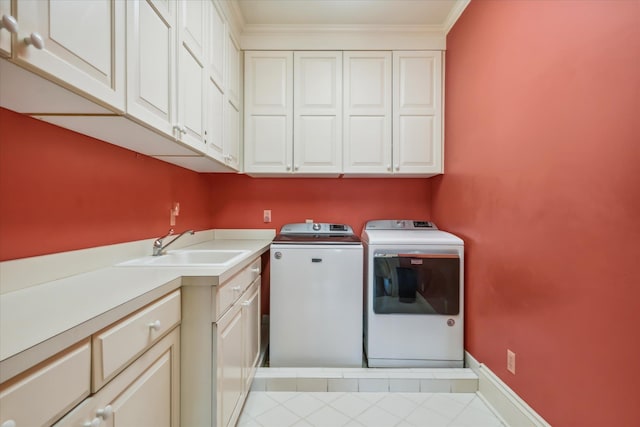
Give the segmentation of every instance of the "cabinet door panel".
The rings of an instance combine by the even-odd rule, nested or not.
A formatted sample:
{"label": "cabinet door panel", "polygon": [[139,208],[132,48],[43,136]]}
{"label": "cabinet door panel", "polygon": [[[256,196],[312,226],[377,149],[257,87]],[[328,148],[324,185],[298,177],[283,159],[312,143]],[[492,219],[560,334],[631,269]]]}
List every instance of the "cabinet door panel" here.
{"label": "cabinet door panel", "polygon": [[268,173],[286,173],[292,170],[293,140],[293,52],[245,52],[245,96],[244,109],[245,113],[244,128],[244,166],[245,172]]}
{"label": "cabinet door panel", "polygon": [[219,413],[218,426],[228,426],[240,401],[243,391],[244,382],[242,369],[244,361],[243,354],[242,312],[238,306],[229,312],[218,322],[217,353],[218,407]]}
{"label": "cabinet door panel", "polygon": [[340,101],[342,92],[342,53],[324,52],[294,52],[294,59],[294,90],[296,114],[326,114],[335,115],[341,111]]}
{"label": "cabinet door panel", "polygon": [[321,169],[328,171],[334,170],[336,166],[336,159],[340,157],[339,135],[338,130],[339,126],[337,117],[333,116],[303,116],[298,118],[295,153],[295,171],[302,171],[313,170],[318,171]]}
{"label": "cabinet door panel", "polygon": [[240,130],[239,126],[240,114],[231,102],[228,102],[226,106],[227,110],[227,118],[226,122],[227,126],[227,135],[224,142],[225,144],[225,148],[224,152],[226,157],[225,162],[228,166],[238,170],[240,153],[239,147],[240,141]]}
{"label": "cabinet door panel", "polygon": [[18,38],[22,40],[36,31],[43,37],[44,48],[40,50],[21,41],[18,46],[16,60],[22,65],[34,67],[61,81],[64,85],[74,87],[124,112],[125,104],[125,66],[124,61],[125,55],[124,32],[125,20],[124,3],[107,0],[84,1],[84,0],[48,1],[18,0],[16,4],[19,24]]}
{"label": "cabinet door panel", "polygon": [[304,173],[340,173],[342,169],[342,52],[294,52],[294,63],[294,171]]}
{"label": "cabinet door panel", "polygon": [[173,125],[176,120],[174,103],[175,89],[174,78],[176,11],[175,2],[166,2],[147,0],[127,2],[127,113],[163,132],[168,135],[173,135]]}
{"label": "cabinet door panel", "polygon": [[228,99],[231,104],[238,109],[240,108],[240,49],[238,45],[231,35],[229,33],[228,40],[227,58],[228,60]]}
{"label": "cabinet door panel", "polygon": [[203,86],[204,80],[204,70],[202,62],[197,58],[184,46],[180,46],[180,51],[179,73],[180,77],[178,89],[179,98],[180,102],[179,107],[179,118],[178,122],[185,128],[187,134],[183,134],[180,139],[187,144],[204,152],[205,151],[204,138],[204,90]]}
{"label": "cabinet door panel", "polygon": [[179,137],[181,141],[202,152],[206,152],[206,146],[204,142],[204,116],[205,74],[206,66],[204,57],[205,51],[205,3],[201,1],[178,0],[179,9],[178,18],[179,25],[178,44],[179,53],[177,73],[179,77],[177,91],[179,103],[178,108],[178,124],[184,127]]}
{"label": "cabinet door panel", "polygon": [[207,81],[207,91],[208,89],[207,99],[206,120],[208,124],[206,129],[205,140],[208,150],[209,155],[222,162],[223,160],[224,113],[225,103],[224,94],[220,88],[211,77]]}
{"label": "cabinet door panel", "polygon": [[[432,148],[436,143],[430,138],[433,134],[433,118],[428,116],[401,116],[399,124],[399,144],[397,152],[398,156],[397,162],[403,167],[412,166],[420,167],[429,166],[434,166],[434,151]],[[414,143],[414,141],[421,141],[424,143],[418,144]]]}
{"label": "cabinet door panel", "polygon": [[441,51],[403,51],[393,53],[394,67],[394,91],[397,95],[394,99],[393,140],[393,163],[394,173],[411,174],[442,173],[442,72]]}
{"label": "cabinet door panel", "polygon": [[385,172],[390,171],[391,155],[390,135],[387,137],[387,132],[390,133],[389,121],[386,117],[372,116],[353,116],[347,118],[345,124],[348,133],[345,134],[345,141],[347,141],[345,148],[345,172]]}
{"label": "cabinet door panel", "polygon": [[258,167],[269,166],[284,170],[286,166],[290,168],[289,151],[290,149],[286,143],[289,137],[289,123],[284,116],[255,116],[252,121],[252,127],[247,130],[253,145],[248,147],[250,152],[254,153],[253,165]]}
{"label": "cabinet door panel", "polygon": [[209,40],[208,56],[209,66],[209,75],[211,79],[220,89],[223,93],[225,90],[224,73],[226,38],[227,31],[225,19],[216,1],[209,1],[209,29],[210,33]]}
{"label": "cabinet door panel", "polygon": [[79,402],[90,393],[91,373],[91,365],[90,342],[87,340],[68,352],[56,356],[39,368],[6,383],[0,389],[0,425],[9,420],[13,420],[17,426],[38,426],[49,425]]}
{"label": "cabinet door panel", "polygon": [[245,372],[244,376],[245,380],[245,393],[249,392],[254,373],[257,366],[260,353],[260,337],[261,327],[260,304],[260,277],[253,282],[253,283],[247,292],[247,296],[242,304],[244,337],[245,349],[244,353],[245,357],[245,362],[244,366]]}
{"label": "cabinet door panel", "polygon": [[168,351],[159,359],[133,383],[113,403],[113,427],[140,426],[171,427],[171,404],[172,400],[171,377],[172,370],[171,361],[171,352]]}
{"label": "cabinet door panel", "polygon": [[249,77],[250,90],[247,104],[256,114],[275,113],[286,114],[288,109],[292,105],[289,97],[291,93],[289,86],[291,79],[290,71],[291,69],[290,53],[281,57],[249,58],[247,61],[253,72]]}
{"label": "cabinet door panel", "polygon": [[419,109],[429,109],[433,113],[436,106],[435,91],[435,57],[400,57],[398,66],[399,70],[399,78],[401,83],[399,89],[399,108],[405,111],[412,108]]}
{"label": "cabinet door panel", "polygon": [[392,61],[391,52],[344,52],[344,173],[390,173],[391,169],[392,141],[391,113],[392,87]]}

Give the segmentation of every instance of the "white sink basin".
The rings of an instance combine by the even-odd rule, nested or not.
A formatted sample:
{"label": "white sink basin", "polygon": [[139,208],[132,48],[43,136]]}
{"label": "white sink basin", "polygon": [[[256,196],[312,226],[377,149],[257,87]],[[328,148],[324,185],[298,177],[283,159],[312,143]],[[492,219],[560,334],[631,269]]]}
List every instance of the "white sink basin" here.
{"label": "white sink basin", "polygon": [[165,255],[144,257],[118,264],[120,266],[146,266],[169,267],[177,267],[181,266],[188,267],[204,267],[227,266],[250,251],[245,250],[177,250],[167,252]]}

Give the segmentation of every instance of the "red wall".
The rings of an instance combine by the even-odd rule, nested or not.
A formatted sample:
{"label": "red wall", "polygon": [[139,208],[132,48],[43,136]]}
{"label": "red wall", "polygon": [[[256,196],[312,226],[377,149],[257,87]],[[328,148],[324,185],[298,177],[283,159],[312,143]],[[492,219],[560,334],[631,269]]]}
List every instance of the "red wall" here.
{"label": "red wall", "polygon": [[[432,214],[437,224],[462,236],[466,243],[466,349],[483,362],[554,426],[640,426],[640,409],[637,398],[640,312],[640,172],[640,1],[472,1],[447,38],[446,103],[446,174],[433,180]],[[506,370],[506,348],[516,352],[516,376]]]}
{"label": "red wall", "polygon": [[[213,197],[213,223],[216,228],[274,228],[278,230],[286,223],[303,222],[307,219],[312,219],[317,222],[347,223],[359,236],[366,221],[372,219],[408,217],[430,219],[431,184],[429,180],[404,178],[400,179],[328,178],[252,178],[244,175],[226,174],[210,175]],[[263,212],[266,208],[272,210],[272,222],[267,224],[263,223]]]}
{"label": "red wall", "polygon": [[181,211],[177,220],[176,231],[189,228],[198,230],[211,228],[211,196],[209,179],[203,175],[175,166],[0,108],[0,261],[136,240],[162,235],[169,229],[169,211],[173,202],[180,202]]}

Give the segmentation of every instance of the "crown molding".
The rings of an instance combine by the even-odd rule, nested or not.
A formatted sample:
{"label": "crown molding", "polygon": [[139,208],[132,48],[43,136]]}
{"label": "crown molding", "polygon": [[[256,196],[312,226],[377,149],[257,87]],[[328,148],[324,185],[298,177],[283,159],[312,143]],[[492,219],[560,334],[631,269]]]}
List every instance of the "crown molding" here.
{"label": "crown molding", "polygon": [[245,50],[380,50],[398,49],[413,50],[423,49],[444,50],[446,46],[446,31],[440,26],[380,25],[244,25],[240,38],[241,48]]}
{"label": "crown molding", "polygon": [[468,5],[472,0],[458,0],[454,5],[442,26],[445,34],[449,34],[448,33],[457,21]]}

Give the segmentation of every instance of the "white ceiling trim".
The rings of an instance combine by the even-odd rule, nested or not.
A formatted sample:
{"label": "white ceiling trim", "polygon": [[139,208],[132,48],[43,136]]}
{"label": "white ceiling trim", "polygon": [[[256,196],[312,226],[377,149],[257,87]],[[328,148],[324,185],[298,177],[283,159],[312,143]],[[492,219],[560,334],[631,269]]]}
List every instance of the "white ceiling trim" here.
{"label": "white ceiling trim", "polygon": [[444,33],[447,34],[451,29],[457,21],[468,5],[472,0],[461,0],[455,3],[443,25]]}
{"label": "white ceiling trim", "polygon": [[444,50],[446,46],[446,34],[441,30],[427,30],[423,28],[389,27],[385,28],[375,27],[328,27],[322,26],[311,28],[307,26],[295,27],[254,27],[248,26],[242,33],[240,39],[240,45],[243,50]]}

